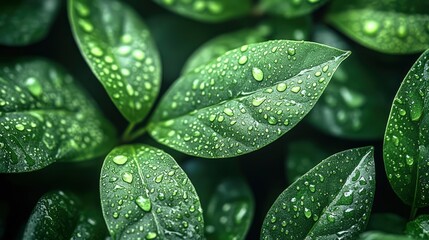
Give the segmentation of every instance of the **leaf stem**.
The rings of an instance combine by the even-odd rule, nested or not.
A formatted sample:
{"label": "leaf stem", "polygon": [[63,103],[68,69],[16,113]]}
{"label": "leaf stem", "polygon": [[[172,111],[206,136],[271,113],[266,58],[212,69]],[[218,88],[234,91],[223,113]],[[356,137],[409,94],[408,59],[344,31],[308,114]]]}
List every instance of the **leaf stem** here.
{"label": "leaf stem", "polygon": [[410,214],[409,221],[414,220],[418,209],[415,205],[414,202],[411,208]]}
{"label": "leaf stem", "polygon": [[146,126],[144,127],[139,129],[133,133],[129,135],[128,139],[126,140],[131,141],[132,141],[143,135],[147,132],[147,128]]}
{"label": "leaf stem", "polygon": [[134,128],[136,124],[134,123],[130,123],[127,127],[123,133],[121,138],[123,142],[127,142],[130,141],[130,135]]}

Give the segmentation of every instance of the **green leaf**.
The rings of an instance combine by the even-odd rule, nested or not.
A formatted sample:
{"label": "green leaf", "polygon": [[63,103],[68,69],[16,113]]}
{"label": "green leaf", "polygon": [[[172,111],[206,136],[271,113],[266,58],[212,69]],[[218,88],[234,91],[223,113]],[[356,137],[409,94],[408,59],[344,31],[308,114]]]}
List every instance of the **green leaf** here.
{"label": "green leaf", "polygon": [[319,164],[291,185],[280,195],[271,208],[265,218],[262,229],[261,239],[355,239],[365,228],[371,211],[375,188],[375,171],[372,147],[364,147],[340,152],[324,160]]}
{"label": "green leaf", "polygon": [[427,10],[429,7],[429,1],[425,0],[404,1],[398,0],[382,0],[378,1],[366,0],[345,1],[341,0],[336,0],[333,3],[327,16],[327,20],[340,31],[359,43],[367,47],[380,52],[394,54],[402,54],[422,52],[429,47],[429,15]]}
{"label": "green leaf", "polygon": [[406,226],[405,232],[406,234],[411,236],[416,239],[429,239],[429,215],[421,215],[414,220],[409,222]]}
{"label": "green leaf", "polygon": [[285,163],[286,167],[286,173],[289,185],[294,182],[311,169],[315,166],[323,159],[329,156],[326,150],[317,144],[312,141],[293,141],[288,146],[288,152]]}
{"label": "green leaf", "polygon": [[273,17],[269,18],[263,22],[263,25],[267,25],[271,31],[271,39],[275,39],[280,40],[278,39],[293,40],[309,40],[311,32],[312,26],[312,20],[311,16],[307,15],[305,16],[287,19],[280,17]]}
{"label": "green leaf", "polygon": [[414,238],[404,235],[399,235],[389,234],[377,231],[368,231],[370,232],[366,232],[360,235],[358,239],[361,240],[413,240]]}
{"label": "green leaf", "polygon": [[[385,77],[377,73],[378,69],[375,69],[366,56],[359,55],[359,51],[351,57],[338,68],[325,92],[309,115],[308,121],[315,127],[326,133],[336,136],[353,139],[371,139],[382,138],[385,129],[386,119],[389,113],[386,107],[389,103],[386,91],[380,91],[380,89],[386,89],[386,83],[379,80]],[[314,41],[333,46],[338,48],[354,50],[348,43],[333,31],[325,27],[321,26],[314,32]]]}
{"label": "green leaf", "polygon": [[0,4],[0,44],[11,46],[22,46],[31,44],[39,41],[46,36],[58,11],[61,1],[59,0],[22,0],[18,1],[8,0],[3,0]]}
{"label": "green leaf", "polygon": [[86,214],[81,211],[81,207],[75,196],[61,191],[47,193],[38,201],[29,219],[24,231],[24,240],[39,239],[103,239],[103,232],[104,224],[93,217]]}
{"label": "green leaf", "polygon": [[220,158],[236,156],[257,150],[274,141],[295,126],[311,109],[322,93],[339,64],[350,54],[334,48],[314,43],[281,40],[241,46],[243,47],[230,51],[206,65],[199,67],[178,79],[164,96],[156,110],[149,126],[149,132],[159,142],[187,154],[210,158]]}
{"label": "green leaf", "polygon": [[142,238],[151,239],[157,238],[162,239],[202,239],[204,228],[202,212],[199,199],[193,186],[186,175],[171,156],[160,150],[144,145],[128,145],[115,148],[106,158],[102,170],[100,182],[101,201],[104,217],[111,235],[115,239],[127,238],[132,239]]}
{"label": "green leaf", "polygon": [[254,199],[250,188],[244,179],[236,174],[238,170],[234,163],[230,161],[221,160],[214,162],[208,162],[201,159],[195,159],[185,163],[184,169],[194,184],[202,204],[205,222],[205,237],[210,240],[239,239],[245,239],[247,233],[253,218],[254,208]]}
{"label": "green leaf", "polygon": [[397,215],[390,213],[376,213],[371,215],[366,231],[380,231],[386,233],[402,234],[405,228],[407,221],[403,218]]}
{"label": "green leaf", "polygon": [[196,20],[210,22],[219,22],[228,20],[240,17],[249,13],[251,9],[252,4],[252,0],[213,0],[209,1],[191,0],[186,1],[164,0],[153,0],[153,1],[166,8],[174,12],[183,16],[191,18]]}
{"label": "green leaf", "polygon": [[329,0],[261,0],[261,9],[269,13],[281,16],[283,16],[287,18],[291,18],[299,16],[306,15],[312,12],[320,7],[325,4]]}
{"label": "green leaf", "polygon": [[246,29],[221,35],[209,41],[196,50],[189,58],[185,64],[182,72],[185,74],[190,72],[197,67],[204,65],[208,63],[212,60],[224,54],[228,51],[242,46],[242,45],[255,43],[264,41],[268,40],[267,38],[270,31],[269,27],[265,26],[261,26],[255,29]]}
{"label": "green leaf", "polygon": [[426,187],[429,181],[429,176],[426,174],[429,170],[429,160],[427,157],[429,153],[429,131],[428,127],[429,121],[429,116],[426,111],[429,105],[429,49],[418,59],[406,76],[397,93],[394,99],[391,110],[385,133],[383,150],[385,169],[390,183],[393,189],[403,202],[410,205],[414,208],[423,207],[429,205],[429,189]]}
{"label": "green leaf", "polygon": [[117,0],[95,0],[91,1],[77,0],[69,0],[69,16],[74,36],[85,59],[93,72],[102,84],[118,109],[129,122],[136,123],[144,119],[153,105],[159,91],[161,78],[161,66],[158,53],[149,31],[136,12],[126,5]]}
{"label": "green leaf", "polygon": [[0,65],[0,156],[0,172],[20,172],[37,170],[57,161],[70,161],[85,160],[105,154],[115,144],[115,135],[114,130],[110,123],[105,120],[87,94],[78,86],[74,82],[73,78],[59,66],[49,61],[38,59],[28,59]]}

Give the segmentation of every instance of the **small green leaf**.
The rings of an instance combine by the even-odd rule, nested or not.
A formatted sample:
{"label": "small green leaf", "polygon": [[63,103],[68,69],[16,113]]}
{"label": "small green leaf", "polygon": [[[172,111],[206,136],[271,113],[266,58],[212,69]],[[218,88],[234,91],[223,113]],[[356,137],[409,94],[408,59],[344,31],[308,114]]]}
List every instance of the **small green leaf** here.
{"label": "small green leaf", "polygon": [[45,37],[49,30],[51,25],[54,20],[59,8],[61,1],[59,0],[22,0],[18,1],[8,0],[2,0],[0,4],[0,44],[11,46],[22,46],[34,43]]}
{"label": "small green leaf", "polygon": [[336,0],[332,4],[327,16],[328,21],[339,30],[357,42],[371,49],[385,53],[396,54],[402,54],[422,52],[429,47],[429,15],[427,10],[429,7],[429,1],[425,0],[404,1],[400,0],[381,0],[377,1],[369,0],[360,0],[350,1]]}
{"label": "small green leaf", "polygon": [[322,93],[339,64],[350,54],[331,47],[309,42],[280,40],[241,46],[243,47],[230,51],[206,65],[201,66],[179,78],[164,96],[156,110],[149,126],[149,132],[159,142],[187,154],[210,158],[220,158],[236,156],[257,150],[274,141],[295,126],[311,109]]}
{"label": "small green leaf", "polygon": [[429,215],[421,215],[414,220],[409,222],[406,226],[405,233],[410,236],[411,236],[416,239],[429,239]]}
{"label": "small green leaf", "polygon": [[95,0],[91,1],[77,0],[69,0],[69,16],[74,36],[83,55],[92,70],[104,87],[112,100],[121,113],[129,122],[136,123],[144,119],[153,105],[159,91],[161,78],[161,66],[158,52],[148,29],[137,14],[131,8],[117,0]]}
{"label": "small green leaf", "polygon": [[251,9],[252,0],[213,0],[209,1],[193,0],[184,1],[172,0],[153,0],[153,1],[170,10],[184,16],[197,20],[209,22],[219,22],[228,20],[240,17],[249,13]]}
{"label": "small green leaf", "polygon": [[390,213],[375,213],[371,215],[366,231],[380,231],[385,233],[402,234],[405,228],[407,221],[403,218],[397,215]]}
{"label": "small green leaf", "polygon": [[299,16],[306,15],[312,12],[320,7],[325,4],[329,0],[261,0],[261,6],[262,10],[272,14],[283,16],[287,18],[291,18]]}
{"label": "small green leaf", "polygon": [[[224,54],[228,51],[239,47],[246,44],[250,44],[264,41],[268,40],[267,38],[270,31],[269,27],[265,26],[261,26],[255,29],[246,29],[242,30],[221,35],[209,41],[196,50],[189,58],[185,64],[182,72],[185,74],[190,72],[197,67],[204,65],[208,63],[212,60]],[[242,60],[244,61],[244,57]]]}
{"label": "small green leaf", "polygon": [[405,77],[394,99],[391,110],[385,133],[383,150],[385,169],[390,183],[393,189],[403,202],[410,205],[414,208],[423,207],[429,205],[429,189],[426,187],[429,181],[429,176],[426,174],[429,170],[429,160],[427,157],[429,153],[429,116],[426,111],[429,105],[429,50],[422,54]]}
{"label": "small green leaf", "polygon": [[[385,77],[377,73],[377,69],[374,69],[366,56],[364,57],[358,53],[353,55],[338,68],[325,92],[321,98],[310,113],[308,119],[311,124],[322,131],[335,136],[353,139],[373,139],[382,137],[385,129],[386,119],[389,113],[386,107],[389,103],[386,91],[380,91],[380,89],[386,89],[386,83],[378,79]],[[354,50],[346,41],[333,31],[326,27],[320,26],[314,33],[314,41],[340,48]]]}
{"label": "small green leaf", "polygon": [[128,145],[115,148],[106,158],[102,170],[100,182],[101,201],[104,217],[111,235],[115,239],[127,238],[132,239],[142,238],[151,239],[202,239],[204,228],[202,212],[199,199],[193,186],[186,175],[171,156],[160,150],[144,145]]}
{"label": "small green leaf", "polygon": [[412,237],[404,235],[397,235],[385,233],[377,231],[368,231],[370,232],[366,232],[360,235],[358,239],[361,240],[415,240]]}
{"label": "small green leaf", "polygon": [[66,161],[85,160],[105,154],[115,144],[115,135],[114,130],[110,123],[105,120],[96,108],[94,104],[80,87],[75,84],[72,77],[59,66],[49,61],[38,59],[22,60],[7,64],[0,64],[0,162],[0,172],[20,172],[37,170],[57,161]]}
{"label": "small green leaf", "polygon": [[38,201],[29,219],[24,232],[23,240],[42,239],[103,239],[103,232],[104,224],[91,216],[91,217],[81,212],[81,206],[77,201],[76,197],[68,193],[67,194],[61,191],[47,193]]}
{"label": "small green leaf", "polygon": [[365,228],[371,211],[375,188],[375,170],[372,146],[344,151],[331,156],[323,161],[291,185],[280,195],[271,208],[265,218],[262,229],[261,239],[355,239]]}

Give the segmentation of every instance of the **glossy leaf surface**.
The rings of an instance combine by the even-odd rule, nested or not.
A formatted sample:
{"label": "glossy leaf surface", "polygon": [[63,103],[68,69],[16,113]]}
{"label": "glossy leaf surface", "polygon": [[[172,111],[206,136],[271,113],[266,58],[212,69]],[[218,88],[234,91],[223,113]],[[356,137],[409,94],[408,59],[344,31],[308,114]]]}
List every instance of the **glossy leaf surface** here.
{"label": "glossy leaf surface", "polygon": [[0,44],[10,46],[22,46],[34,43],[45,37],[49,30],[51,25],[54,20],[62,1],[58,0],[22,0],[18,1],[8,0],[2,0],[0,4]]}
{"label": "glossy leaf surface", "polygon": [[199,199],[193,186],[186,175],[171,156],[162,151],[155,148],[143,145],[126,145],[114,149],[106,158],[102,170],[100,184],[101,203],[105,220],[112,238],[117,239],[125,238],[134,239],[140,238],[153,239],[202,239],[204,234],[203,217]]}
{"label": "glossy leaf surface", "polygon": [[184,16],[197,20],[211,22],[219,22],[224,21],[235,18],[240,17],[249,13],[251,9],[252,0],[213,0],[209,1],[193,0],[184,1],[174,0],[153,0],[153,1],[170,10]]}
{"label": "glossy leaf surface", "polygon": [[199,67],[179,78],[164,96],[156,110],[149,126],[149,132],[159,142],[187,154],[210,158],[232,157],[257,150],[277,139],[297,124],[311,109],[322,93],[339,64],[350,54],[337,49],[314,43],[281,40],[241,46],[243,47],[230,51],[206,65]]}
{"label": "glossy leaf surface", "polygon": [[405,231],[405,233],[412,237],[416,239],[429,239],[429,215],[421,215],[415,219],[407,224]]}
{"label": "glossy leaf surface", "polygon": [[310,13],[325,4],[329,0],[261,0],[261,7],[264,11],[289,18],[305,15]]}
{"label": "glossy leaf surface", "polygon": [[429,51],[425,51],[415,63],[404,79],[394,99],[391,110],[385,133],[383,151],[385,168],[390,184],[397,195],[407,204],[417,207],[427,206],[429,203],[429,176],[425,173],[429,172],[429,116],[426,111],[429,105]]}
{"label": "glossy leaf surface", "polygon": [[421,52],[429,47],[429,13],[427,10],[429,7],[429,2],[425,0],[404,1],[398,0],[394,0],[390,1],[386,0],[375,1],[369,0],[361,0],[351,1],[335,0],[327,16],[328,21],[339,30],[357,42],[367,47],[384,53],[397,54],[401,54]]}
{"label": "glossy leaf surface", "polygon": [[121,113],[129,122],[136,123],[144,119],[151,108],[158,94],[161,76],[161,66],[158,52],[148,29],[139,16],[129,7],[117,0],[96,0],[92,1],[76,0],[69,0],[69,16],[74,36],[85,59],[94,73],[106,90],[112,100]]}
{"label": "glossy leaf surface", "polygon": [[38,59],[20,60],[12,63],[0,65],[0,172],[20,172],[37,170],[57,161],[64,161],[85,160],[102,155],[109,151],[115,142],[115,135],[113,127],[101,115],[94,104],[84,91],[74,83],[73,78],[59,66],[49,61]]}
{"label": "glossy leaf surface", "polygon": [[415,240],[412,237],[404,235],[398,235],[390,234],[382,232],[376,231],[369,231],[369,232],[362,233],[358,239],[359,240]]}
{"label": "glossy leaf surface", "polygon": [[371,211],[375,188],[375,171],[373,153],[373,147],[363,147],[338,153],[324,160],[319,164],[287,188],[277,199],[267,214],[262,227],[261,239],[356,239],[365,228]]}

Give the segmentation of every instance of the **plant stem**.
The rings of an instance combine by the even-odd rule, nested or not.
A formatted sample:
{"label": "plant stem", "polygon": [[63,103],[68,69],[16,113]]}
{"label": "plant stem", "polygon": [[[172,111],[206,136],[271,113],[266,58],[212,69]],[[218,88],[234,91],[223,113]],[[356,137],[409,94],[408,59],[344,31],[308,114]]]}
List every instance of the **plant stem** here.
{"label": "plant stem", "polygon": [[147,132],[147,128],[146,126],[144,127],[140,129],[139,129],[133,133],[129,135],[129,136],[128,140],[130,141],[134,140],[139,137],[143,135]]}
{"label": "plant stem", "polygon": [[409,221],[414,220],[418,209],[415,205],[414,202],[411,208],[410,214]]}
{"label": "plant stem", "polygon": [[122,135],[122,138],[121,138],[123,142],[127,142],[131,140],[130,137],[130,135],[136,124],[134,123],[130,123],[125,130]]}

